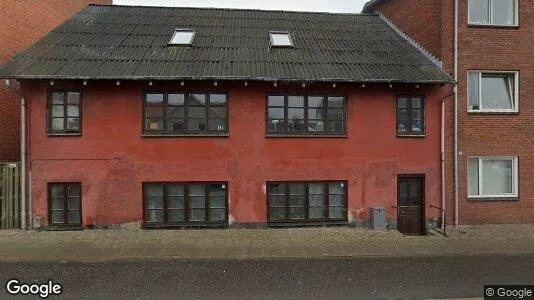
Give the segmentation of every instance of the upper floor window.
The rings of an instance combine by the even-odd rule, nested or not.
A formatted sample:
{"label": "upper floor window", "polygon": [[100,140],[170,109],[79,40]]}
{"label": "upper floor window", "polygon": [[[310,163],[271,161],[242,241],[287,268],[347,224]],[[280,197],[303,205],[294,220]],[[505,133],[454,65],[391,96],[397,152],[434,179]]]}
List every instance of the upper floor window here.
{"label": "upper floor window", "polygon": [[469,72],[468,84],[469,96],[469,103],[468,110],[472,112],[480,111],[499,112],[518,112],[518,72],[481,72],[475,71],[473,72]]}
{"label": "upper floor window", "polygon": [[307,96],[299,95],[268,95],[267,130],[267,134],[288,134],[297,135],[332,134],[337,135],[342,134],[346,134],[346,119],[345,100],[343,96],[331,96],[311,95]]}
{"label": "upper floor window", "polygon": [[166,93],[150,92],[145,94],[144,101],[144,134],[193,134],[197,133],[214,134],[219,134],[228,133],[228,124],[227,95],[220,93]]}
{"label": "upper floor window", "polygon": [[518,182],[517,157],[472,157],[468,159],[468,195],[472,198],[481,197],[485,198],[498,197],[518,197]]}
{"label": "upper floor window", "polygon": [[187,29],[176,29],[170,41],[169,40],[169,45],[191,45],[195,35],[195,32],[191,30]]}
{"label": "upper floor window", "polygon": [[512,26],[516,26],[518,23],[518,0],[469,0],[469,24],[482,25]]}
{"label": "upper floor window", "polygon": [[270,32],[269,35],[272,48],[273,47],[293,47],[293,43],[290,34],[287,32]]}
{"label": "upper floor window", "polygon": [[48,133],[54,134],[55,133],[59,134],[68,133],[81,133],[81,91],[54,91],[49,94],[48,104],[47,123]]}
{"label": "upper floor window", "polygon": [[398,97],[397,100],[397,135],[425,135],[424,112],[424,102],[422,97]]}

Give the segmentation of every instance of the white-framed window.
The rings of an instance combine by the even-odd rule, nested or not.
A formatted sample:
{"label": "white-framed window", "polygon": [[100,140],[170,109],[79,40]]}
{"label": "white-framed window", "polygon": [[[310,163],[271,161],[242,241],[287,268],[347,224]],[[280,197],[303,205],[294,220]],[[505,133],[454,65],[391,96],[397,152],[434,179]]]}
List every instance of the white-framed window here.
{"label": "white-framed window", "polygon": [[191,45],[195,35],[195,31],[194,31],[190,29],[183,29],[177,28],[179,29],[175,29],[174,33],[170,40],[168,44],[171,45]]}
{"label": "white-framed window", "polygon": [[469,198],[479,198],[518,197],[518,157],[468,157],[468,194]]}
{"label": "white-framed window", "polygon": [[469,24],[478,25],[509,26],[518,26],[518,0],[469,0],[468,10],[469,20]]}
{"label": "white-framed window", "polygon": [[517,112],[519,101],[519,72],[471,71],[468,74],[468,111],[473,112],[482,112],[486,111],[493,112]]}
{"label": "white-framed window", "polygon": [[271,47],[293,47],[293,42],[291,36],[289,32],[279,31],[271,31],[269,34],[270,39]]}

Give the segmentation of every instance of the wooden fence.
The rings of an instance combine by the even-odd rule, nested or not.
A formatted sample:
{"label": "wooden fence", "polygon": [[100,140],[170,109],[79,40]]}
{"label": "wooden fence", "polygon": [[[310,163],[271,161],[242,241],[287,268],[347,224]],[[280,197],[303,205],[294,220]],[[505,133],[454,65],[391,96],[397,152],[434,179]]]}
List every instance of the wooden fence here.
{"label": "wooden fence", "polygon": [[13,229],[20,228],[20,199],[21,201],[20,192],[20,163],[0,163],[0,229]]}

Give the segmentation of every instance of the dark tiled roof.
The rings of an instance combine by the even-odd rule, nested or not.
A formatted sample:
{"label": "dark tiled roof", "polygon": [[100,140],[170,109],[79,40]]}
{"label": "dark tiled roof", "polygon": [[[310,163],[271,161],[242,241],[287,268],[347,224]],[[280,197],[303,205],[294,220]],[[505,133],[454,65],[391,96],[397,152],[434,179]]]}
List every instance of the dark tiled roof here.
{"label": "dark tiled roof", "polygon": [[[419,50],[387,24],[380,16],[370,15],[224,9],[115,6],[91,5],[60,26],[0,68],[0,77],[23,79],[199,79],[228,79],[369,82],[449,83],[453,80]],[[175,28],[191,28],[197,33],[191,46],[167,46]],[[290,31],[295,48],[270,48],[269,31]]]}

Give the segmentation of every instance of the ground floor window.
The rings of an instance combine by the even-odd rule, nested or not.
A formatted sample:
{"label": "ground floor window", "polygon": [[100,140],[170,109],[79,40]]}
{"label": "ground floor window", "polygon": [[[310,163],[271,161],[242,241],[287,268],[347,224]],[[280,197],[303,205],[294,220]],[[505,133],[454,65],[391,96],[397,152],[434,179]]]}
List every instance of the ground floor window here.
{"label": "ground floor window", "polygon": [[347,196],[346,191],[347,183],[344,181],[330,181],[326,182],[268,182],[268,222],[289,222],[312,221],[347,220]]}
{"label": "ground floor window", "polygon": [[81,210],[81,183],[49,183],[48,186],[49,210],[49,224],[53,227],[82,227]]}
{"label": "ground floor window", "polygon": [[468,160],[468,193],[470,198],[475,198],[480,197],[484,198],[507,197],[518,197],[518,178],[517,157],[470,157]]}
{"label": "ground floor window", "polygon": [[155,225],[172,225],[227,224],[227,183],[181,183],[143,183],[144,218],[144,222],[146,226]]}

